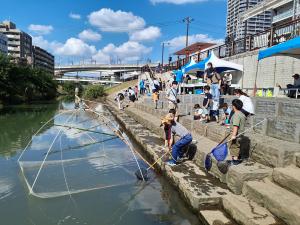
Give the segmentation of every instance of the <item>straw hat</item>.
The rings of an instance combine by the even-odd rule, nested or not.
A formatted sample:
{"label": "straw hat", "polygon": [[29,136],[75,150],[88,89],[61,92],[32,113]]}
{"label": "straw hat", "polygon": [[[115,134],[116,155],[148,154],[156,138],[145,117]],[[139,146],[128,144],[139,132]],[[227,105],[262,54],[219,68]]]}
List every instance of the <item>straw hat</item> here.
{"label": "straw hat", "polygon": [[174,119],[174,115],[172,113],[168,113],[166,116],[161,119],[162,124],[163,123],[166,123],[170,121],[173,121]]}

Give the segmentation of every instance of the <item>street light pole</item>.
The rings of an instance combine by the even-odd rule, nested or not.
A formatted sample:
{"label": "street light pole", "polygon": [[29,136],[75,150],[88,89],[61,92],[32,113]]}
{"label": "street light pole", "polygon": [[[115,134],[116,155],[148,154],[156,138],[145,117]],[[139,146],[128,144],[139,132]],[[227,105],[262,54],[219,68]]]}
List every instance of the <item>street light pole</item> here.
{"label": "street light pole", "polygon": [[167,45],[171,44],[167,42],[162,42],[162,56],[161,65],[163,68],[164,58],[164,53],[165,43]]}

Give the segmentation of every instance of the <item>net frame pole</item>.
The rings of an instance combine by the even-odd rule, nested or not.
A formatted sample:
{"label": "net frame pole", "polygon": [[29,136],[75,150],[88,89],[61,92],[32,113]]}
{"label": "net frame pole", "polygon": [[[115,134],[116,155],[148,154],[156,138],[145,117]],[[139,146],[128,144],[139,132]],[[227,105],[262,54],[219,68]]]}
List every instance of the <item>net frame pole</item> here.
{"label": "net frame pole", "polygon": [[[33,183],[30,188],[30,193],[31,195],[33,193],[33,189],[37,181],[39,175],[42,169],[44,164],[45,164],[46,159],[48,156],[55,142],[63,129],[62,127],[58,132],[51,144],[43,161],[41,165],[35,178]],[[77,110],[71,114],[68,118],[64,124],[65,124],[72,118],[76,111],[79,111]]]}
{"label": "net frame pole", "polygon": [[31,138],[29,142],[27,144],[25,148],[24,148],[17,161],[19,163],[26,150],[27,150],[33,139],[45,126],[57,117],[63,114],[67,114],[66,113],[74,111],[75,110],[71,110],[69,111],[65,111],[58,114],[53,117],[41,126],[34,134]]}

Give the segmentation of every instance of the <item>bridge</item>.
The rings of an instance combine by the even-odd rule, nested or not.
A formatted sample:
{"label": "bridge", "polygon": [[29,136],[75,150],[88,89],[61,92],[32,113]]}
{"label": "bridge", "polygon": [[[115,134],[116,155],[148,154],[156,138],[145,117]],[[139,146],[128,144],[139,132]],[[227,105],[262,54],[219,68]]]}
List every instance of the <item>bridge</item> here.
{"label": "bridge", "polygon": [[[140,71],[142,67],[146,66],[143,64],[82,64],[80,65],[72,65],[56,66],[55,69],[55,75],[56,77],[60,77],[67,73],[74,72],[92,71],[105,72],[109,72],[113,74],[116,73],[122,73],[127,72]],[[151,63],[153,64],[149,64],[148,63],[149,67],[154,68],[158,66],[158,63]]]}
{"label": "bridge", "polygon": [[65,77],[61,78],[54,78],[54,80],[61,81],[63,82],[64,81],[82,82],[87,82],[95,84],[118,84],[122,83],[121,81],[107,80],[101,80],[94,78],[95,79],[87,78],[68,77]]}

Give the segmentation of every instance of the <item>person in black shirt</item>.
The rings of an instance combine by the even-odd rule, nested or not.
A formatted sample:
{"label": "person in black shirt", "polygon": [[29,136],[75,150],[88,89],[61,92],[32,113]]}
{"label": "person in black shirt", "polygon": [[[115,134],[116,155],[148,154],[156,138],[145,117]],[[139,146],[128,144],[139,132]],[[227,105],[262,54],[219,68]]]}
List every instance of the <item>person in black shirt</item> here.
{"label": "person in black shirt", "polygon": [[206,123],[208,123],[210,119],[209,117],[210,111],[210,107],[212,100],[212,95],[210,93],[210,88],[207,84],[207,86],[204,86],[205,98],[204,96],[203,105],[203,114],[205,115]]}

